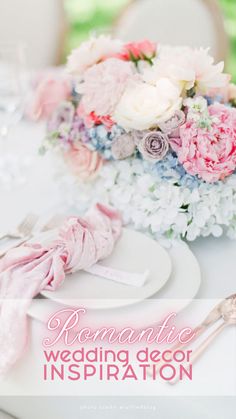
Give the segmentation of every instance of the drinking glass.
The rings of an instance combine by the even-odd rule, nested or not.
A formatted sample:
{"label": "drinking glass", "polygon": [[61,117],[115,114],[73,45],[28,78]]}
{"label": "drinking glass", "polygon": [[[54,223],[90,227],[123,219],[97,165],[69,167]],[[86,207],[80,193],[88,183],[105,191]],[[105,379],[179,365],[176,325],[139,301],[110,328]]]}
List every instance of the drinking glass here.
{"label": "drinking glass", "polygon": [[8,136],[9,129],[19,121],[23,115],[24,103],[26,92],[25,67],[25,46],[19,43],[0,43],[0,137],[4,138]]}

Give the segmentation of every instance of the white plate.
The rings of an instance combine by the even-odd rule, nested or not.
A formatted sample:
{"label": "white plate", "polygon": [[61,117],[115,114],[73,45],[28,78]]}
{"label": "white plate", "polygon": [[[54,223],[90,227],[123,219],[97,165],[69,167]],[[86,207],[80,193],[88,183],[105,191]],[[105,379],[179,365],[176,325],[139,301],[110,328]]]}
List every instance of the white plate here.
{"label": "white plate", "polygon": [[[77,385],[72,387],[69,384],[53,382],[52,385],[39,379],[41,376],[42,361],[39,355],[41,338],[41,334],[45,337],[44,324],[43,327],[43,335],[41,329],[42,325],[38,322],[32,320],[30,346],[23,359],[13,369],[7,381],[0,385],[0,391],[2,395],[16,395],[20,396],[27,395],[44,395],[48,396],[58,394],[69,395],[71,396],[80,394]],[[154,308],[153,313],[157,322],[163,314],[163,309],[166,309],[166,304],[170,304],[172,310],[182,309],[196,296],[201,282],[200,270],[196,259],[186,244],[181,243],[171,249],[170,252],[174,269],[170,279],[164,288],[154,296],[152,308]],[[138,317],[139,327],[150,320],[146,315],[145,308],[150,300],[146,300],[132,306],[123,307],[106,310],[89,310],[91,315],[86,321],[86,325],[93,326],[96,321],[104,324],[104,319],[112,322],[114,326],[118,325],[120,330],[123,322],[130,324]],[[33,300],[30,311],[31,316],[44,322],[51,315],[62,308],[60,304],[48,299]],[[95,387],[91,386],[89,395],[104,396],[104,387],[96,384]],[[114,394],[114,390],[113,386],[109,386],[110,391],[109,395]],[[158,394],[156,387],[151,384],[155,394]],[[127,395],[125,388],[123,395]],[[35,417],[40,418],[35,412]]]}
{"label": "white plate", "polygon": [[[131,319],[134,318],[144,325],[149,323],[152,320],[156,320],[156,315],[161,316],[165,313],[168,305],[172,311],[178,312],[188,305],[197,294],[201,283],[201,275],[199,265],[197,260],[186,243],[180,242],[168,250],[172,263],[172,272],[168,281],[162,289],[157,292],[152,296],[153,304],[149,304],[144,301],[130,307],[126,307],[107,310],[105,314],[115,324],[120,325],[125,322],[127,318]],[[32,317],[44,322],[48,320],[48,317],[60,309],[61,305],[56,302],[49,299],[34,299],[28,313]],[[98,322],[104,319],[104,310],[95,310],[92,320],[93,324],[95,316]]]}
{"label": "white plate", "polygon": [[128,229],[123,229],[122,235],[115,248],[111,256],[101,262],[102,265],[129,272],[138,273],[144,273],[148,268],[149,272],[148,279],[142,287],[130,286],[109,280],[81,271],[68,276],[60,288],[56,291],[43,291],[42,295],[55,301],[69,305],[78,305],[78,302],[88,308],[98,309],[118,307],[132,304],[150,297],[160,290],[167,282],[171,273],[171,260],[166,250],[158,244],[158,242],[141,233]]}

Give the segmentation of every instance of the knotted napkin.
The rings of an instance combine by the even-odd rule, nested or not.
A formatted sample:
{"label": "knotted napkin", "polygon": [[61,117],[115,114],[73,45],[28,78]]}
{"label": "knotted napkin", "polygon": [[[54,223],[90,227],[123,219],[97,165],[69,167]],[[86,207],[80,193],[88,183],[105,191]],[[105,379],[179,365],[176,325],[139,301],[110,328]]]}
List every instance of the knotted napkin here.
{"label": "knotted napkin", "polygon": [[27,311],[33,297],[43,290],[56,290],[64,281],[66,274],[91,267],[98,261],[109,256],[112,252],[115,244],[120,235],[122,223],[119,213],[112,208],[97,204],[83,218],[71,217],[66,220],[59,231],[58,236],[53,242],[46,246],[39,244],[25,244],[8,252],[5,257],[0,260],[0,375],[4,374],[18,359],[24,351],[28,336],[27,329]]}

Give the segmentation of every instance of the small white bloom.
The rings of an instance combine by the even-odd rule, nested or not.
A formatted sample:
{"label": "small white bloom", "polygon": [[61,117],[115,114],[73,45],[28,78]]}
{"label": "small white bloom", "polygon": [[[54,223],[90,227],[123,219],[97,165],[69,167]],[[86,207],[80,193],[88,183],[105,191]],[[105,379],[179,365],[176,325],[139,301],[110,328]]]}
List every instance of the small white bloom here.
{"label": "small white bloom", "polygon": [[199,97],[191,98],[186,98],[183,103],[184,105],[184,106],[188,107],[190,111],[198,113],[204,113],[207,109],[208,105],[207,104],[207,100],[201,96],[197,96]]}
{"label": "small white bloom", "polygon": [[194,241],[200,234],[200,228],[195,225],[193,223],[188,227],[187,234],[187,240],[192,241]]}
{"label": "small white bloom", "polygon": [[[152,235],[155,239],[161,239],[165,245],[182,236],[186,236],[187,240],[191,241],[200,236],[206,237],[210,235],[219,236],[225,231],[229,237],[236,238],[236,175],[227,178],[225,182],[219,182],[215,184],[202,183],[192,191],[185,187],[177,187],[171,182],[146,173],[141,160],[137,159],[129,159],[125,161],[119,161],[106,164],[102,170],[102,177],[91,184],[77,185],[74,180],[63,172],[64,198],[66,203],[78,209],[78,213],[83,211],[96,201],[101,201],[115,206],[122,213],[124,224],[132,225],[138,230]],[[185,205],[188,209],[182,209]],[[63,176],[60,180],[62,183]]]}
{"label": "small white bloom", "polygon": [[222,236],[223,232],[223,230],[221,226],[217,225],[213,225],[211,229],[211,232],[213,236],[218,238],[218,237]]}

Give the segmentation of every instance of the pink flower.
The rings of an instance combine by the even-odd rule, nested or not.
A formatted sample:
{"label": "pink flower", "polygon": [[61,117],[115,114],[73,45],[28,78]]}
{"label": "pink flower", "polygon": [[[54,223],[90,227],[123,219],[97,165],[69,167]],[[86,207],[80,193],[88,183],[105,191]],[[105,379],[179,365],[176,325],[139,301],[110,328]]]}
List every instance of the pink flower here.
{"label": "pink flower", "polygon": [[69,99],[71,92],[71,85],[70,80],[71,79],[59,76],[55,77],[50,76],[46,76],[38,85],[35,91],[27,113],[30,118],[34,120],[45,119],[50,117],[59,104],[63,101]]}
{"label": "pink flower", "polygon": [[134,65],[131,63],[124,62],[115,58],[112,58],[105,61],[92,67],[85,72],[83,83],[78,85],[77,90],[79,93],[83,94],[82,103],[84,109],[87,114],[94,112],[99,116],[112,115],[116,106],[124,91],[126,83],[129,79],[134,77]]}
{"label": "pink flower", "polygon": [[151,59],[155,57],[156,53],[157,47],[156,43],[151,42],[148,40],[144,40],[139,42],[134,42],[125,44],[122,51],[117,57],[121,59],[129,61],[130,60],[140,60]]}
{"label": "pink flower", "polygon": [[81,102],[79,106],[77,109],[77,114],[83,119],[84,123],[87,128],[91,128],[95,125],[98,125],[103,124],[106,128],[109,132],[115,123],[111,118],[109,115],[99,116],[96,115],[95,112],[92,112],[88,114],[85,111],[82,103]]}
{"label": "pink flower", "polygon": [[218,119],[220,124],[226,124],[232,126],[236,132],[236,109],[223,105],[223,104],[216,103],[210,106],[209,106],[208,110],[211,117],[216,118]]}
{"label": "pink flower", "polygon": [[118,40],[114,40],[107,36],[102,35],[97,38],[93,37],[89,40],[82,43],[80,47],[72,51],[71,55],[69,56],[67,65],[69,73],[82,78],[85,71],[94,65],[105,60],[110,57],[112,57],[121,52],[122,48],[122,42]]}
{"label": "pink flower", "polygon": [[82,143],[78,142],[72,145],[70,150],[64,153],[64,158],[66,162],[69,166],[71,170],[79,179],[84,180],[92,179],[96,177],[103,164],[103,160],[99,154],[95,151],[90,150]]}
{"label": "pink flower", "polygon": [[180,127],[180,138],[170,139],[171,146],[177,154],[180,162],[188,173],[192,175],[197,175],[207,182],[215,182],[223,179],[233,173],[236,167],[236,110],[223,105],[217,104],[209,107],[209,113],[212,118],[212,124],[210,128],[200,128],[198,123],[192,120],[188,121]]}

